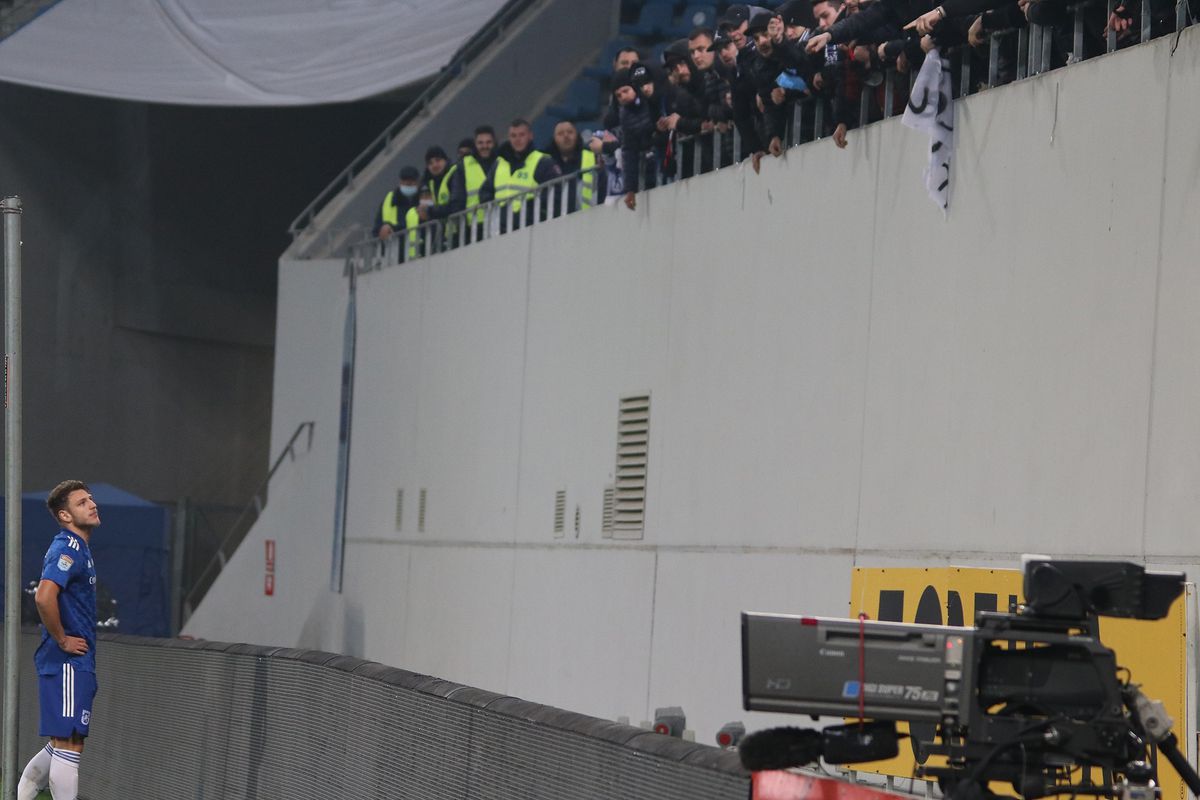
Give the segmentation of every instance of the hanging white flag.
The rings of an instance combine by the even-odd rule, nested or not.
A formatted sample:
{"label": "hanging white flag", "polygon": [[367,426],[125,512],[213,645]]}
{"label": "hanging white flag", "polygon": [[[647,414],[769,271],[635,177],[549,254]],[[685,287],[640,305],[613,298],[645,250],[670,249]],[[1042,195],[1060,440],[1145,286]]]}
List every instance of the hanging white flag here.
{"label": "hanging white flag", "polygon": [[932,138],[928,168],[923,175],[930,196],[945,212],[948,208],[951,158],[954,146],[954,103],[952,97],[950,65],[948,59],[943,59],[937,47],[928,53],[915,81],[902,120],[905,126],[927,134]]}

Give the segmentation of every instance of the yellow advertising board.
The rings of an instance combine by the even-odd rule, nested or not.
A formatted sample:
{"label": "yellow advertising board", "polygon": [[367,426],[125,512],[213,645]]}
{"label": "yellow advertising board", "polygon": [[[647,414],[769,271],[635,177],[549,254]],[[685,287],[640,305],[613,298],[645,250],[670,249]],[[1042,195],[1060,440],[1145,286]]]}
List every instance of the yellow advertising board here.
{"label": "yellow advertising board", "polygon": [[[946,568],[854,568],[848,617],[857,617],[860,612],[874,620],[947,625],[973,625],[976,612],[984,610],[1005,612],[1021,600],[1022,572],[1013,570],[950,567]],[[1181,752],[1189,750],[1187,676],[1187,603],[1180,597],[1165,619],[1151,622],[1105,618],[1100,619],[1100,639],[1116,653],[1119,666],[1128,668],[1147,696],[1162,701],[1174,721]],[[915,762],[911,749],[903,747],[898,759],[858,765],[854,768],[902,778],[914,775]],[[1187,800],[1186,788],[1163,758],[1159,771],[1164,800]]]}

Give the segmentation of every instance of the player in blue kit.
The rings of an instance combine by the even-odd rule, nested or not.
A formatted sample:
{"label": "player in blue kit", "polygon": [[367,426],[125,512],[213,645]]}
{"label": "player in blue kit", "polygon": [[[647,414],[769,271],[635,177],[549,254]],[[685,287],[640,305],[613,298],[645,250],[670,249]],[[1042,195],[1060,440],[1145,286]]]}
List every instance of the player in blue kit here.
{"label": "player in blue kit", "polygon": [[51,491],[46,501],[50,512],[61,527],[45,555],[42,576],[34,597],[43,626],[42,640],[34,656],[38,674],[41,717],[39,733],[51,740],[26,766],[17,787],[17,800],[33,800],[48,784],[54,800],[76,800],[79,762],[91,720],[92,702],[98,687],[95,674],[96,574],[89,545],[91,533],[100,523],[98,508],[87,486],[79,481],[63,481]]}

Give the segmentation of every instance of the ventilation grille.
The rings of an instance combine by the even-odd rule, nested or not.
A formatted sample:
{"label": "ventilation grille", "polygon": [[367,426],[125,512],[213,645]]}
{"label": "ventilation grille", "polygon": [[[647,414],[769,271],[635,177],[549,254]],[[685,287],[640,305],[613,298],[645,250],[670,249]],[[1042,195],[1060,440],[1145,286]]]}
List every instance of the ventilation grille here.
{"label": "ventilation grille", "polygon": [[610,485],[605,487],[603,491],[602,516],[602,538],[612,539],[613,535],[614,501],[614,487]]}
{"label": "ventilation grille", "polygon": [[562,538],[564,534],[566,499],[566,490],[559,490],[555,493],[554,516],[553,532],[555,538]]}
{"label": "ventilation grille", "polygon": [[395,511],[395,530],[398,532],[402,531],[404,499],[404,490],[402,488],[397,489]]}
{"label": "ventilation grille", "polygon": [[613,539],[642,539],[644,533],[648,456],[650,408],[650,395],[622,397],[619,404],[616,473],[612,535]]}
{"label": "ventilation grille", "polygon": [[425,533],[426,519],[427,495],[427,490],[423,488],[419,491],[418,512],[418,532]]}
{"label": "ventilation grille", "polygon": [[581,510],[579,505],[576,505],[574,515],[574,535],[577,540],[580,536],[581,530]]}

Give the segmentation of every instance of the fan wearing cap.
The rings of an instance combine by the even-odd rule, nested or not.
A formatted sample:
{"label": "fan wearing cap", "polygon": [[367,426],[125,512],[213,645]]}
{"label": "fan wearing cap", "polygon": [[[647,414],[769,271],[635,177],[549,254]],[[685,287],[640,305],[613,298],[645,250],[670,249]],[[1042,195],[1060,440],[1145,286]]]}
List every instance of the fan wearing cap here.
{"label": "fan wearing cap", "polygon": [[[704,107],[704,117],[723,133],[727,130],[731,115],[723,100],[729,86],[717,55],[716,38],[712,29],[698,26],[689,33],[688,44],[692,62],[696,69],[699,80],[700,94]],[[731,41],[727,40],[735,53]]]}
{"label": "fan wearing cap", "polygon": [[755,54],[748,64],[747,73],[755,91],[757,105],[761,114],[764,137],[768,142],[765,148],[760,148],[752,153],[752,165],[757,173],[764,150],[777,157],[783,153],[782,140],[786,124],[783,107],[773,100],[772,91],[778,87],[776,79],[784,68],[779,59],[785,45],[783,20],[777,13],[770,11],[760,11],[752,17],[745,32],[755,43]]}
{"label": "fan wearing cap", "polygon": [[373,228],[373,235],[384,241],[390,238],[396,228],[404,227],[407,212],[418,205],[419,187],[421,174],[415,167],[405,166],[400,171],[397,186],[386,195],[378,210]]}
{"label": "fan wearing cap", "polygon": [[612,82],[614,98],[617,102],[621,145],[621,166],[626,192],[624,203],[631,210],[636,208],[636,194],[642,181],[647,189],[653,187],[656,181],[655,139],[661,110],[653,73],[647,65],[638,62],[627,70],[620,70],[614,76]]}
{"label": "fan wearing cap", "polygon": [[736,66],[728,75],[731,91],[732,117],[740,137],[741,151],[737,157],[744,158],[764,150],[761,128],[763,124],[756,100],[757,91],[752,72],[756,51],[754,42],[747,34],[751,17],[757,13],[770,13],[759,7],[736,4],[730,6],[718,24],[720,29],[734,43],[738,50]]}

